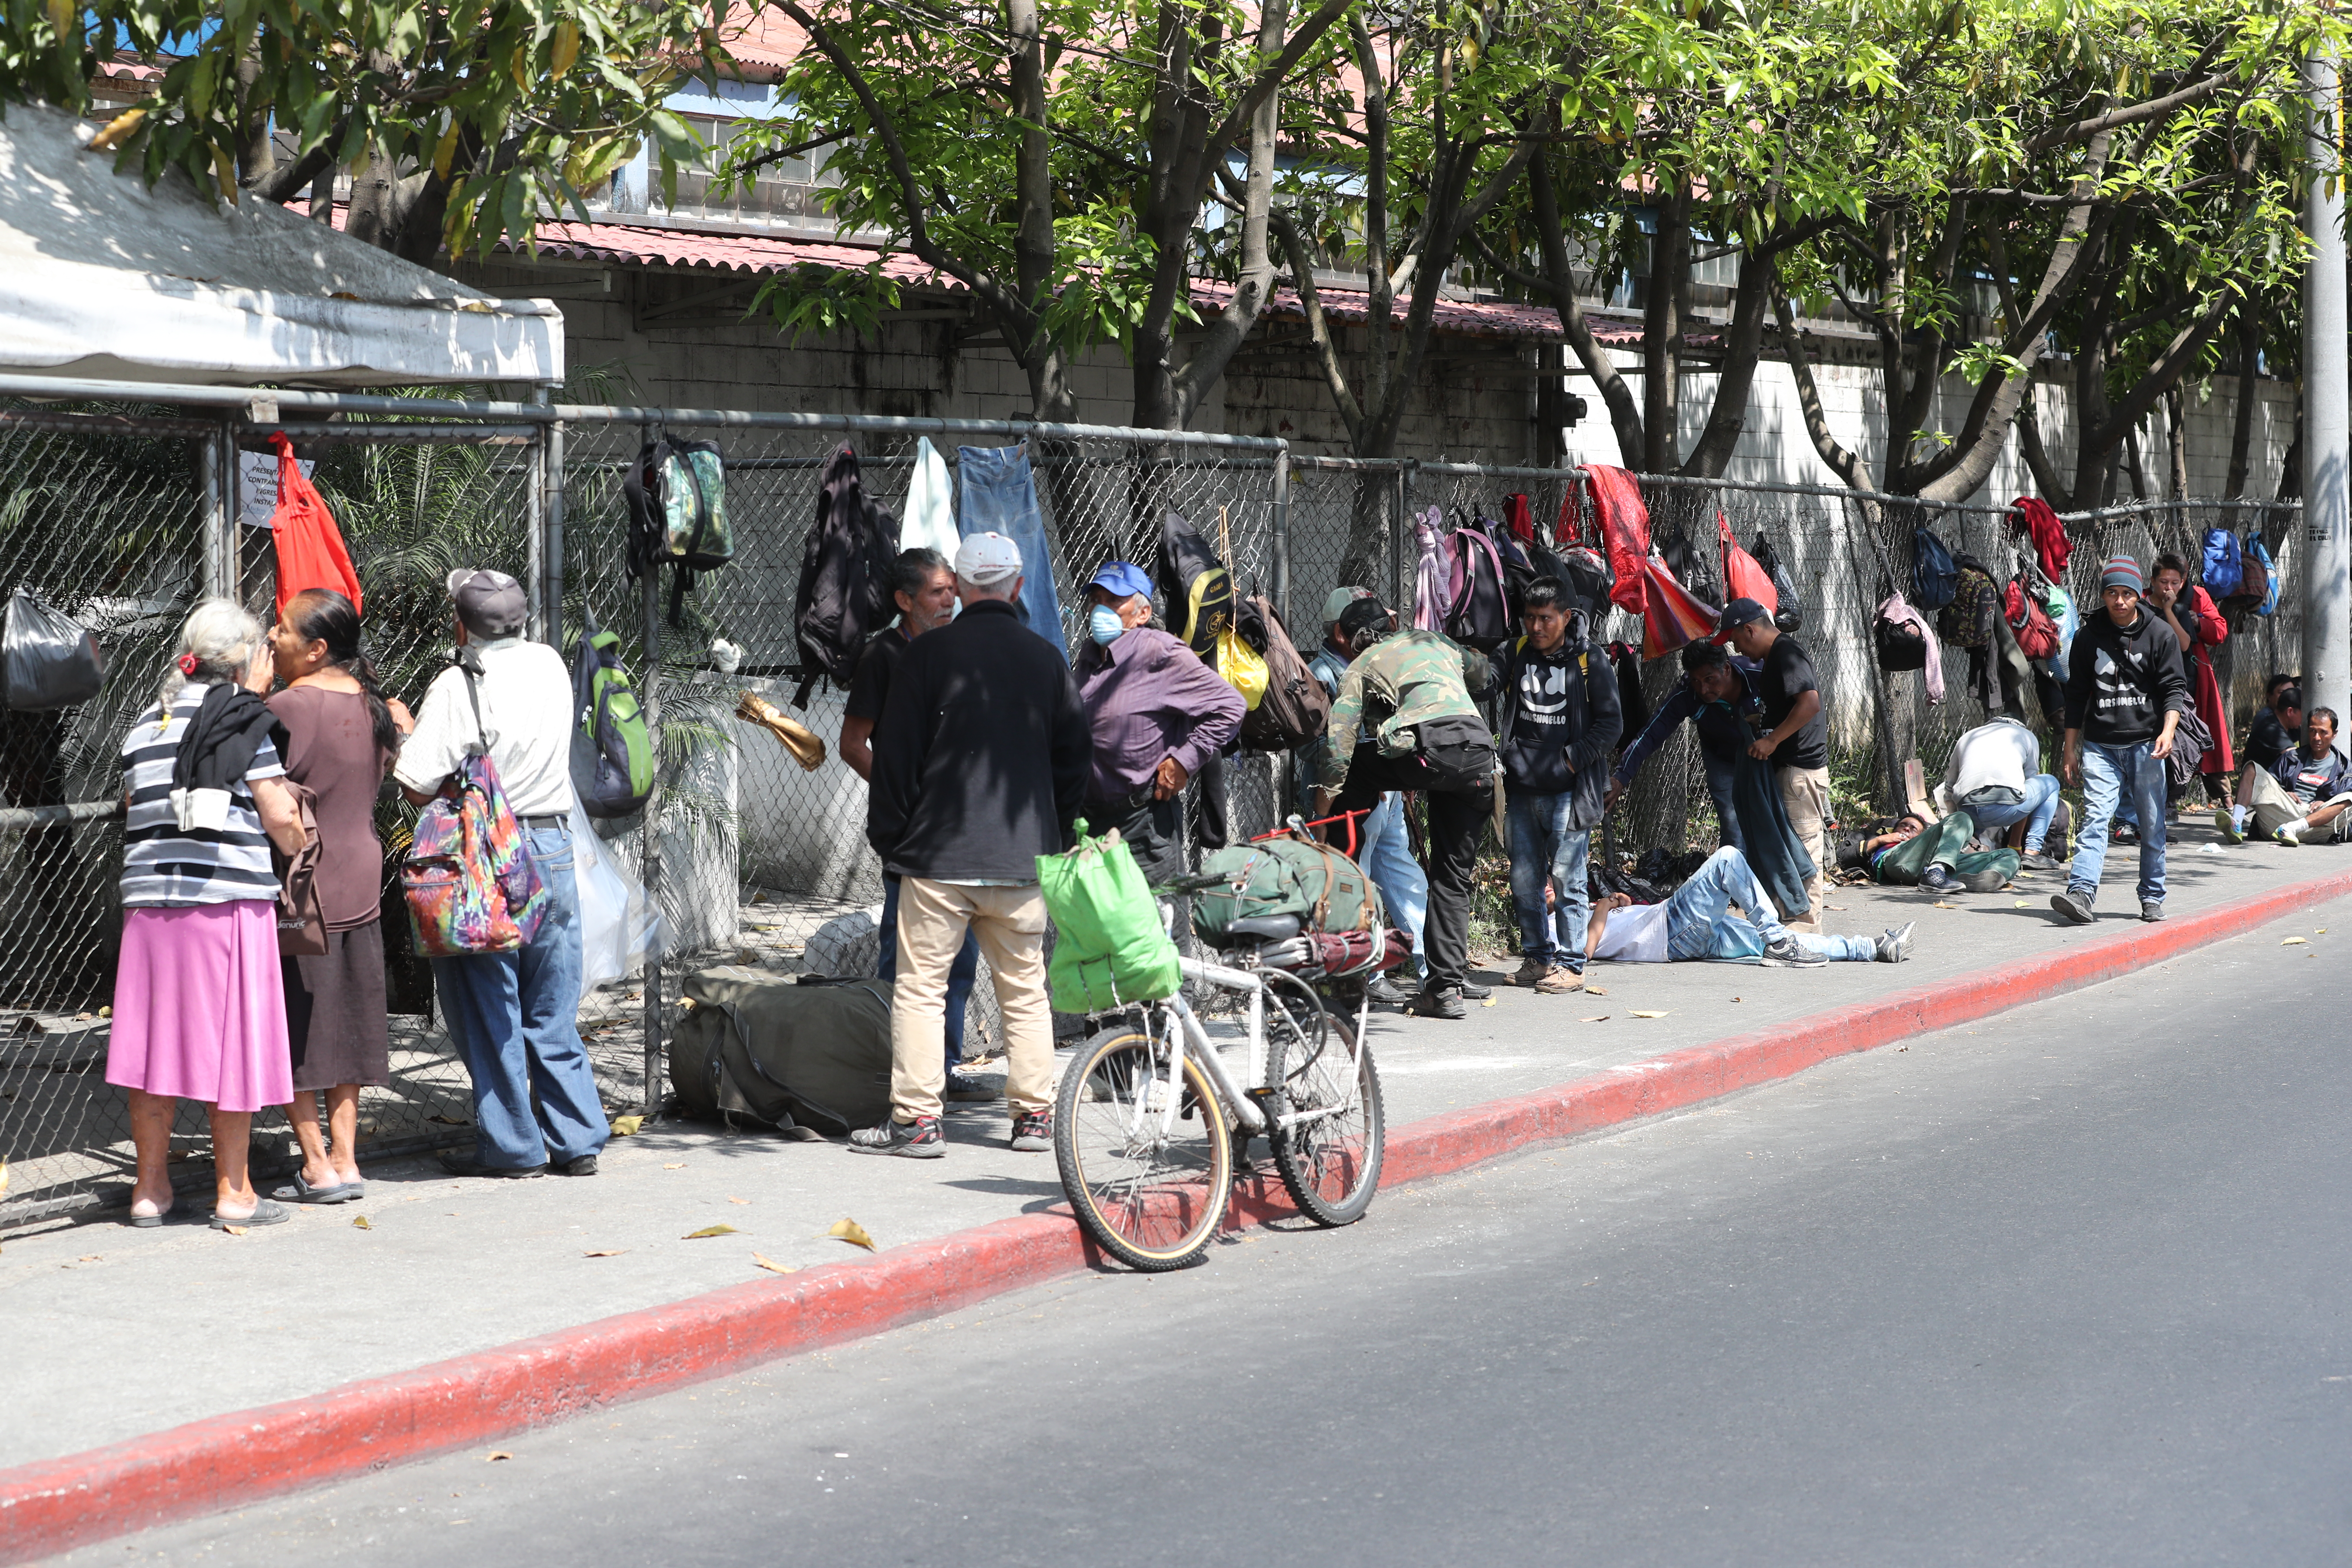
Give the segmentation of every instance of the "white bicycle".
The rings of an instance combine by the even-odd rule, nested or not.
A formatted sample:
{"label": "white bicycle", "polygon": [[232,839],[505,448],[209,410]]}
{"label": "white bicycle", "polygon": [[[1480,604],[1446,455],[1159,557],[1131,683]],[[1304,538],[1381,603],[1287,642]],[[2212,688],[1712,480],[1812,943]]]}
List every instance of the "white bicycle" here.
{"label": "white bicycle", "polygon": [[[1141,1271],[1169,1271],[1199,1262],[1227,1214],[1237,1162],[1253,1136],[1266,1136],[1276,1170],[1297,1207],[1323,1226],[1344,1226],[1362,1217],[1379,1184],[1384,1128],[1380,1080],[1363,1035],[1369,1006],[1360,983],[1279,966],[1282,957],[1297,953],[1298,920],[1282,916],[1240,921],[1223,941],[1233,965],[1182,960],[1184,978],[1246,996],[1245,1061],[1237,1067],[1211,1038],[1182,994],[1129,1008],[1122,1019],[1090,1037],[1062,1078],[1055,1123],[1055,1151],[1064,1187],[1084,1228],[1110,1254]],[[1353,1013],[1352,1019],[1327,1006],[1327,997]]]}

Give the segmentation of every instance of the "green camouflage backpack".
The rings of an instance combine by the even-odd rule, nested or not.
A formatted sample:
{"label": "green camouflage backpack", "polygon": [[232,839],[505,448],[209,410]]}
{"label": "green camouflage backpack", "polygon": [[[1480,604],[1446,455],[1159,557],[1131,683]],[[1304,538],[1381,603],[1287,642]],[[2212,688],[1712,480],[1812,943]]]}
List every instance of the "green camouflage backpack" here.
{"label": "green camouflage backpack", "polygon": [[1200,872],[1222,878],[1222,883],[1194,896],[1192,909],[1195,932],[1213,942],[1221,941],[1235,920],[1285,914],[1297,916],[1304,930],[1325,931],[1381,931],[1385,919],[1379,894],[1358,864],[1338,849],[1296,835],[1228,847],[1202,858]]}

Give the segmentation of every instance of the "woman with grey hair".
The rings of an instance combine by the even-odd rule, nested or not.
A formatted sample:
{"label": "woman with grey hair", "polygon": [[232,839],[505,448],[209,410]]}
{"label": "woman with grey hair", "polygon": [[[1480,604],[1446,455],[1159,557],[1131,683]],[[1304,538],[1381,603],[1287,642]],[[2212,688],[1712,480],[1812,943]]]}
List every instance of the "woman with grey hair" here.
{"label": "woman with grey hair", "polygon": [[284,732],[257,694],[269,687],[273,666],[259,621],[233,602],[217,598],[200,603],[184,624],[175,658],[152,706],[136,721],[122,747],[127,813],[121,891],[125,917],[113,1005],[106,1080],[127,1089],[137,1162],[131,1224],[160,1226],[176,1206],[167,1167],[175,1100],[203,1101],[210,1111],[215,1176],[215,1228],[278,1224],[289,1211],[255,1193],[247,1168],[251,1113],[292,1100],[291,1071],[278,946],[273,845],[291,855],[307,838],[294,798],[284,780]]}

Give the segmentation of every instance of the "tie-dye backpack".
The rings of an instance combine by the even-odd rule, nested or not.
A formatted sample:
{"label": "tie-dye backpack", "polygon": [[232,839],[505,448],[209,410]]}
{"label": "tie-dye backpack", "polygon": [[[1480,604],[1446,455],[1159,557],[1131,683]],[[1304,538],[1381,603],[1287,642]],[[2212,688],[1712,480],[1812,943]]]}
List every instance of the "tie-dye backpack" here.
{"label": "tie-dye backpack", "polygon": [[446,792],[423,808],[399,873],[418,953],[431,958],[514,952],[531,941],[549,906],[549,896],[531,858],[520,826],[508,805],[482,730],[477,679],[479,667],[461,661],[481,739],[461,762]]}

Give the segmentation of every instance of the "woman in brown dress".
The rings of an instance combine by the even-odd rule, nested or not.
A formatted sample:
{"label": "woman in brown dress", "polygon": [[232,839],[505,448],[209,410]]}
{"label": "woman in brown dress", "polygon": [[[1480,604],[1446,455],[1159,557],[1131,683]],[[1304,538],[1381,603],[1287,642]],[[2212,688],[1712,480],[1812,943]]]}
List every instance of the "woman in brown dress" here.
{"label": "woman in brown dress", "polygon": [[[268,703],[289,734],[287,777],[314,792],[321,851],[315,881],[329,946],[325,955],[281,957],[294,1096],[289,1113],[302,1149],[304,1163],[292,1183],[274,1193],[279,1200],[318,1204],[351,1202],[365,1191],[355,1155],[359,1089],[389,1083],[384,949],[380,917],[383,851],[373,823],[380,786],[412,721],[404,707],[381,696],[372,665],[360,652],[360,617],[350,599],[336,592],[313,588],[290,597],[268,636],[277,677],[286,684]],[[325,1093],[330,1138],[320,1135],[318,1099]]]}

